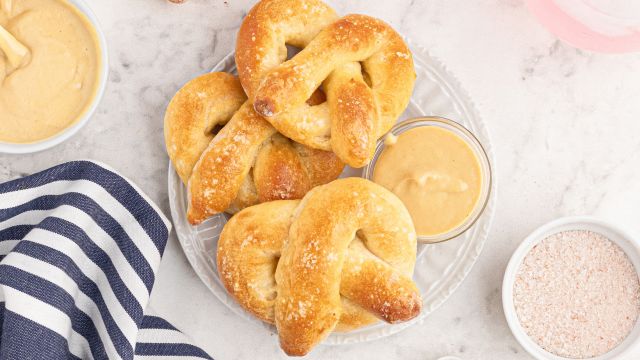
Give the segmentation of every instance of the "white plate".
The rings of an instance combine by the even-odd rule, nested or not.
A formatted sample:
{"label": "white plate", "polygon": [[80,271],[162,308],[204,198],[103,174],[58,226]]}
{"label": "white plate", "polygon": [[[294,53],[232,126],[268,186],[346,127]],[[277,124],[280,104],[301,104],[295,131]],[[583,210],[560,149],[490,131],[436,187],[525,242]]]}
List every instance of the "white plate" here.
{"label": "white plate", "polygon": [[[380,323],[348,333],[333,333],[325,340],[324,344],[346,344],[373,340],[396,333],[417,322],[421,322],[450,296],[468,274],[480,254],[487,237],[494,214],[496,190],[496,184],[493,180],[490,198],[484,213],[472,228],[459,237],[443,243],[419,246],[414,279],[421,291],[423,300],[423,309],[421,314],[411,321],[394,325]],[[474,106],[455,78],[445,69],[444,65],[429,55],[425,49],[409,44],[413,51],[417,77],[417,81],[411,103],[399,120],[427,115],[432,116],[442,116],[459,122],[477,136],[486,151],[492,164],[494,164],[493,151],[487,131]],[[275,329],[271,326],[263,323],[242,309],[226,291],[218,277],[216,262],[216,253],[218,237],[226,220],[225,215],[218,215],[195,227],[191,226],[186,219],[187,201],[186,190],[170,164],[168,178],[168,188],[171,211],[176,232],[185,253],[195,271],[206,285],[220,301],[239,315],[256,324],[260,324],[275,333]],[[236,72],[233,54],[229,54],[212,71]],[[346,169],[342,176],[361,176],[361,170]]]}

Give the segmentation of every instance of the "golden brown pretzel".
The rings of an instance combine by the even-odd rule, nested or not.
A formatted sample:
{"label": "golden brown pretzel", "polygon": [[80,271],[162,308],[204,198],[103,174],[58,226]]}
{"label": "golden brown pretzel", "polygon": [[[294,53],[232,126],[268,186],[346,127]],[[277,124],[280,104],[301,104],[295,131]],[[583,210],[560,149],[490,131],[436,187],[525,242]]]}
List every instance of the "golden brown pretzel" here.
{"label": "golden brown pretzel", "polygon": [[218,245],[217,259],[219,275],[224,285],[243,307],[264,321],[277,324],[282,349],[289,355],[304,355],[334,330],[346,331],[370,324],[379,318],[392,323],[410,320],[421,311],[420,293],[411,279],[416,259],[416,233],[410,217],[402,202],[389,191],[361,177],[336,180],[312,190],[300,201],[274,201],[247,208],[232,217],[223,230]]}
{"label": "golden brown pretzel", "polygon": [[237,78],[230,74],[217,72],[203,75],[190,81],[176,93],[167,108],[164,120],[164,132],[167,151],[178,174],[186,186],[196,163],[215,135],[215,128],[226,123],[247,99]]}
{"label": "golden brown pretzel", "polygon": [[[186,84],[175,96],[170,103],[165,116],[165,137],[168,153],[179,175],[188,188],[189,199],[188,220],[194,225],[215,214],[225,211],[232,213],[261,202],[279,199],[299,199],[314,186],[326,183],[338,177],[344,166],[333,153],[311,149],[293,142],[279,134],[272,126],[256,113],[245,97],[238,80],[231,75],[223,73],[210,73],[197,78]],[[214,136],[214,127],[225,124]]]}
{"label": "golden brown pretzel", "polygon": [[[349,15],[336,21],[334,11],[319,0],[262,0],[249,12],[240,29],[236,49],[236,60],[241,81],[257,112],[264,116],[283,134],[310,147],[333,151],[349,165],[360,168],[371,159],[378,138],[389,130],[408,104],[416,80],[411,52],[398,33],[383,21],[363,15]],[[327,95],[327,102],[316,106],[307,105],[305,101],[321,84]],[[303,48],[299,54],[286,62],[286,43]]]}

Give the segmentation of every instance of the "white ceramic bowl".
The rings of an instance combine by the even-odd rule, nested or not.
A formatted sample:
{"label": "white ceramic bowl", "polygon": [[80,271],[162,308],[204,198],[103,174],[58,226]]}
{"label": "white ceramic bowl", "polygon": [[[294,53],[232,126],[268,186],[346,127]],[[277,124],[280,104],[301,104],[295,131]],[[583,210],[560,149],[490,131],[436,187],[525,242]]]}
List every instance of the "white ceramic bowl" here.
{"label": "white ceramic bowl", "polygon": [[[524,258],[534,246],[544,239],[553,234],[564,231],[573,230],[586,230],[598,233],[606,237],[619,246],[625,252],[637,271],[640,267],[640,248],[638,242],[623,231],[608,223],[592,217],[580,216],[561,218],[543,225],[528,236],[515,251],[508,264],[503,280],[502,297],[504,313],[509,326],[515,337],[525,350],[535,358],[541,360],[563,360],[568,359],[553,354],[545,350],[532,340],[526,333],[519,322],[513,302],[513,290],[516,274]],[[635,326],[625,340],[614,349],[598,357],[590,358],[590,360],[605,360],[616,359],[637,345],[640,334],[640,325],[637,321]]]}
{"label": "white ceramic bowl", "polygon": [[84,14],[95,29],[100,49],[101,68],[96,93],[89,107],[81,117],[74,124],[57,134],[46,139],[36,142],[23,144],[0,142],[0,153],[21,154],[38,152],[55,146],[65,141],[74,135],[87,123],[94,113],[103,96],[107,82],[109,66],[108,59],[108,52],[106,39],[95,15],[84,0],[65,0],[78,9]]}

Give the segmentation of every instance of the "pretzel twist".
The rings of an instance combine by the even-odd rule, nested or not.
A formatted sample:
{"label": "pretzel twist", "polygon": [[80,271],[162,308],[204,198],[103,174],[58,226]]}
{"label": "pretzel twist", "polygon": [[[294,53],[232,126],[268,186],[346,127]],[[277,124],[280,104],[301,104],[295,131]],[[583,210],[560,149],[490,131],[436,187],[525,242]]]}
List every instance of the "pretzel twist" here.
{"label": "pretzel twist", "polygon": [[[400,35],[383,21],[364,15],[349,15],[338,20],[335,12],[320,0],[262,0],[249,12],[240,29],[236,49],[236,61],[241,81],[257,112],[266,118],[272,125],[289,138],[314,148],[333,151],[346,163],[355,167],[364,166],[372,157],[377,139],[389,130],[409,103],[415,80],[415,72],[411,53]],[[327,102],[317,105],[310,105],[304,102],[321,84],[327,95]],[[303,48],[301,52],[287,61],[286,44]]]}
{"label": "pretzel twist", "polygon": [[[211,73],[199,77],[186,84],[175,96],[169,104],[165,117],[165,137],[168,153],[179,175],[188,188],[189,199],[188,220],[194,225],[215,214],[225,211],[234,213],[246,207],[265,201],[302,198],[306,192],[315,186],[326,183],[338,177],[344,166],[333,153],[308,148],[293,142],[279,134],[272,126],[256,113],[246,98],[237,78],[225,73]],[[220,131],[214,134],[216,127],[223,126]]]}
{"label": "pretzel twist", "polygon": [[220,277],[225,287],[244,308],[262,320],[277,325],[282,349],[289,355],[304,355],[334,330],[345,331],[368,325],[379,319],[392,323],[410,320],[421,311],[421,301],[419,292],[411,278],[416,259],[416,234],[409,214],[399,198],[380,186],[360,178],[338,179],[312,190],[300,201],[275,201],[247,208],[232,217],[223,230],[218,245],[217,260]]}

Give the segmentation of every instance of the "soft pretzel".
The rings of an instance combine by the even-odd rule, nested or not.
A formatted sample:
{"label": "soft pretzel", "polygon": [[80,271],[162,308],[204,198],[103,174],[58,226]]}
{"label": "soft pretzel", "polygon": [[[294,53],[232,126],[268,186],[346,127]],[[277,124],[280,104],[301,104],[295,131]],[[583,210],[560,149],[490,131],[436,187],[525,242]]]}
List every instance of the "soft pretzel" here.
{"label": "soft pretzel", "polygon": [[[262,0],[249,12],[240,29],[236,49],[236,61],[241,81],[257,112],[262,115],[283,134],[310,147],[333,151],[350,166],[359,167],[365,165],[372,157],[377,139],[389,130],[408,104],[415,80],[415,72],[411,53],[400,35],[383,21],[364,15],[349,15],[336,21],[334,11],[319,0]],[[305,101],[321,84],[327,95],[327,102],[316,106],[308,105]],[[286,44],[304,48],[295,56],[286,62]]]}
{"label": "soft pretzel", "polygon": [[266,322],[275,324],[279,333],[281,346],[288,355],[304,355],[334,330],[343,331],[350,330],[375,322],[377,318],[393,323],[410,320],[419,314],[422,305],[419,292],[411,278],[416,259],[416,233],[408,211],[397,197],[382,187],[362,178],[338,179],[312,190],[301,200],[269,202],[247,208],[232,217],[225,226],[219,240],[217,258],[219,275],[225,287],[244,308]]}
{"label": "soft pretzel", "polygon": [[253,98],[266,72],[287,60],[287,45],[303,48],[307,46],[321,30],[338,19],[337,13],[325,3],[319,0],[261,0],[251,9],[244,19],[238,32],[236,44],[236,62],[240,79],[245,90],[251,99]]}
{"label": "soft pretzel", "polygon": [[237,77],[226,73],[216,72],[200,76],[190,81],[176,93],[167,108],[164,120],[164,128],[165,142],[168,154],[178,174],[186,186],[196,163],[215,135],[215,128],[226,123],[247,99]]}
{"label": "soft pretzel", "polygon": [[[333,153],[312,149],[293,142],[279,134],[272,126],[256,113],[244,96],[241,86],[235,77],[222,73],[212,73],[194,79],[179,91],[169,105],[165,118],[165,137],[169,155],[183,181],[188,185],[189,205],[187,217],[192,224],[196,224],[217,213],[225,211],[233,213],[241,209],[261,202],[279,199],[299,199],[314,186],[326,183],[338,177],[344,166]],[[217,134],[213,135],[214,127],[225,124]]]}

